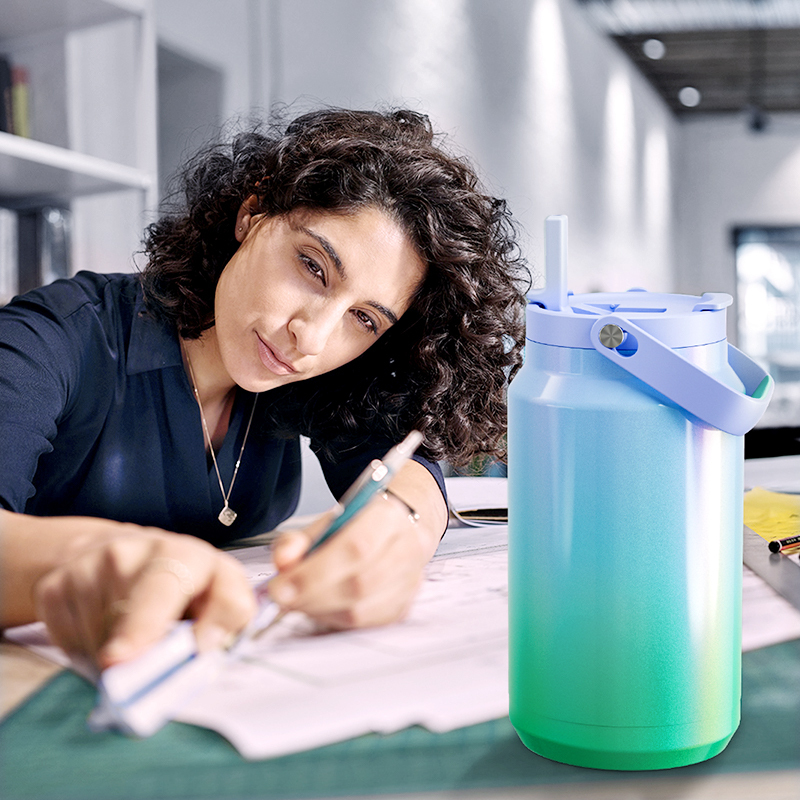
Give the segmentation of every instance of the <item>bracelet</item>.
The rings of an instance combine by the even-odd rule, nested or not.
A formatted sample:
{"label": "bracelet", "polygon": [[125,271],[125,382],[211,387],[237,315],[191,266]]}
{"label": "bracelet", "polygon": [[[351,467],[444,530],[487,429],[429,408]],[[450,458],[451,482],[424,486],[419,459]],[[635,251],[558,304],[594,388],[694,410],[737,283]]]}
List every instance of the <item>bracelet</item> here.
{"label": "bracelet", "polygon": [[399,502],[407,509],[409,521],[415,524],[419,519],[419,515],[413,507],[388,487],[384,487],[383,492],[384,496],[388,498],[390,496],[397,500]]}

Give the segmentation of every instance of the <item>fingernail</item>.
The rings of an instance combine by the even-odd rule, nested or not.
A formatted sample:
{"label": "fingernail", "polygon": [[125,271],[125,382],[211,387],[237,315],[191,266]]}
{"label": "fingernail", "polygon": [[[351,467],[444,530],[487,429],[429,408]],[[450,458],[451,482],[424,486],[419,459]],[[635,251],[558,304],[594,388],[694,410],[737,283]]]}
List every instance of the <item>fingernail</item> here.
{"label": "fingernail", "polygon": [[293,602],[297,595],[297,590],[293,583],[289,582],[285,582],[277,585],[270,585],[270,593],[273,599],[280,605],[288,605]]}

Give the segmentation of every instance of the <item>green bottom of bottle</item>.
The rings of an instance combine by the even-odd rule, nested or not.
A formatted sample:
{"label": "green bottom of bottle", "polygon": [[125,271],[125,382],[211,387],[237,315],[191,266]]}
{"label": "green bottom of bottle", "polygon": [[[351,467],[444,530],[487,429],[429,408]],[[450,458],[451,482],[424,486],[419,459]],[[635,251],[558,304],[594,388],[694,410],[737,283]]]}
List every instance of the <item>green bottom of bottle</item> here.
{"label": "green bottom of bottle", "polygon": [[686,725],[640,728],[614,728],[540,719],[536,735],[514,725],[523,744],[535,753],[551,760],[575,766],[611,770],[648,770],[667,769],[690,765],[712,758],[725,749],[738,725],[738,718],[732,730],[720,738],[698,742],[698,738],[687,734],[696,733],[696,725]]}

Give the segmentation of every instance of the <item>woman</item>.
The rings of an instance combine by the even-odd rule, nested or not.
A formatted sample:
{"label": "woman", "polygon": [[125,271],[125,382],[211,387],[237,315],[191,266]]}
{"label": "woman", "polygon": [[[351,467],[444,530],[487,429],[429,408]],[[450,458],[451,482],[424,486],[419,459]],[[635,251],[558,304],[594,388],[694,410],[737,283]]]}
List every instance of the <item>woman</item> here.
{"label": "woman", "polygon": [[236,562],[214,546],[271,529],[294,511],[299,491],[299,434],[309,435],[334,493],[339,496],[371,459],[382,454],[413,427],[424,432],[424,445],[391,484],[391,491],[307,559],[301,558],[323,522],[279,538],[272,554],[279,573],[269,587],[274,600],[332,627],[376,625],[402,617],[447,523],[440,458],[461,464],[480,454],[503,457],[506,383],[520,365],[525,269],[518,257],[505,204],[484,194],[470,166],[438,147],[427,118],[405,110],[387,113],[325,110],[306,114],[275,133],[250,132],[200,153],[183,171],[184,203],[148,229],[145,264],[141,275],[79,275],[22,296],[0,311],[0,523],[3,533],[2,626],[43,619],[59,645],[104,667],[137,655],[181,616],[193,617],[200,648],[218,647],[244,626],[254,611],[254,599]]}

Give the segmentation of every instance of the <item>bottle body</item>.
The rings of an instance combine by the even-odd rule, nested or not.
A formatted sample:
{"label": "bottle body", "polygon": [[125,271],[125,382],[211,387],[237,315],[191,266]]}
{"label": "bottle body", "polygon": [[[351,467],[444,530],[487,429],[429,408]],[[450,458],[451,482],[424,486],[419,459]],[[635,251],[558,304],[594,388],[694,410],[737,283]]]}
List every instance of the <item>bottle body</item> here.
{"label": "bottle body", "polygon": [[[741,671],[741,620],[743,439],[698,422],[593,350],[528,343],[525,364],[509,389],[509,687],[511,720],[525,745],[543,756],[575,765],[613,769],[657,769],[693,763],[717,754],[725,747],[739,723]],[[683,349],[682,355],[731,385],[738,380],[727,364],[724,341]]]}

